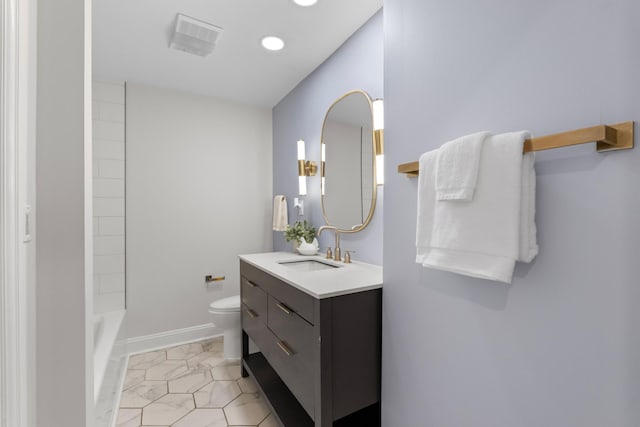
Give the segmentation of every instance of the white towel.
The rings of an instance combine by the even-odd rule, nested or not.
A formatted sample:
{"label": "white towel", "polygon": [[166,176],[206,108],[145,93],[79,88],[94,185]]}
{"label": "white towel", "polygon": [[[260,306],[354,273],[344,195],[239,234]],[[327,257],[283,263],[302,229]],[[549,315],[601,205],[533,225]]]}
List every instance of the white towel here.
{"label": "white towel", "polygon": [[483,143],[490,134],[489,132],[480,132],[461,137],[443,144],[438,151],[436,171],[436,190],[437,200],[453,200],[472,201],[476,186]]}
{"label": "white towel", "polygon": [[431,246],[431,238],[434,225],[433,223],[436,199],[435,194],[435,172],[438,153],[438,149],[422,154],[419,160],[419,166],[417,206],[416,245],[417,250],[416,259],[417,263],[421,264],[429,257]]}
{"label": "white towel", "polygon": [[535,221],[536,176],[534,167],[535,157],[534,153],[527,153],[523,155],[522,172],[522,189],[520,213],[520,247],[518,261],[530,263],[538,253],[537,236],[537,229]]}
{"label": "white towel", "polygon": [[437,151],[426,152],[420,159],[420,178],[418,186],[418,210],[416,244],[417,248],[416,261],[426,267],[449,271],[474,277],[510,283],[516,260],[530,262],[537,253],[535,218],[535,173],[533,167],[534,159],[533,154],[522,155],[524,140],[530,136],[526,131],[489,137],[484,141],[476,190],[472,203],[462,203],[455,201],[436,201],[435,178],[434,170],[437,160]]}
{"label": "white towel", "polygon": [[288,219],[287,204],[286,197],[282,195],[276,195],[274,198],[272,229],[275,231],[285,231],[286,227],[288,223]]}

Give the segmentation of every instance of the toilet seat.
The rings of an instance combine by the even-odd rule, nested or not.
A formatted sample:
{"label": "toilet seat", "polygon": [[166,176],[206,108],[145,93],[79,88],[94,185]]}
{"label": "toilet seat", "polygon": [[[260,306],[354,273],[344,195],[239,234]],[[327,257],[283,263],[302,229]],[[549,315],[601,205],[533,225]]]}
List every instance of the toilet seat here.
{"label": "toilet seat", "polygon": [[209,311],[218,312],[239,312],[241,303],[240,299],[240,295],[236,295],[224,298],[212,302],[209,307]]}

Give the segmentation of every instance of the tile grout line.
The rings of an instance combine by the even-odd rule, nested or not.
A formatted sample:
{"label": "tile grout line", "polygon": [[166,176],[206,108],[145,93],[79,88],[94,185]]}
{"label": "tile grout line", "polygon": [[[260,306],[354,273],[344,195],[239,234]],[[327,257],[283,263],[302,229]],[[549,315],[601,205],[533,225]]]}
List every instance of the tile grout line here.
{"label": "tile grout line", "polygon": [[[241,377],[216,380],[213,373],[213,368],[218,367],[224,367],[227,371],[237,364],[233,363],[228,364],[225,359],[217,365],[206,368],[202,367],[190,367],[189,361],[204,353],[210,353],[214,355],[219,351],[209,351],[205,349],[204,344],[209,339],[204,339],[192,343],[188,343],[148,352],[149,353],[161,352],[164,353],[164,360],[159,361],[144,369],[140,369],[130,368],[129,362],[125,370],[125,376],[128,371],[144,371],[143,380],[138,383],[122,389],[122,391],[130,390],[135,387],[146,381],[161,381],[165,383],[167,393],[151,401],[144,406],[135,408],[118,407],[117,410],[124,409],[140,411],[140,426],[142,426],[144,413],[144,409],[166,396],[174,394],[190,394],[195,407],[170,424],[173,425],[186,417],[198,409],[216,409],[222,411],[225,421],[227,427],[231,427],[225,409],[232,403],[240,398],[245,394],[250,395],[258,394],[245,392],[240,385]],[[212,379],[192,392],[178,393],[171,393],[169,390],[169,382],[173,380],[181,378],[181,374],[172,379],[152,380],[147,378],[148,370],[169,360],[176,361],[181,360],[188,370],[197,373],[209,372]],[[195,397],[195,393],[199,392],[217,381],[233,382],[240,393],[233,399],[223,406],[218,408],[198,408]],[[202,350],[186,359],[185,356],[179,358],[169,359],[168,350],[191,344],[200,344]],[[271,415],[271,411],[270,411],[258,422],[250,426],[257,427]],[[208,344],[214,343],[220,341],[219,337],[214,337]]]}

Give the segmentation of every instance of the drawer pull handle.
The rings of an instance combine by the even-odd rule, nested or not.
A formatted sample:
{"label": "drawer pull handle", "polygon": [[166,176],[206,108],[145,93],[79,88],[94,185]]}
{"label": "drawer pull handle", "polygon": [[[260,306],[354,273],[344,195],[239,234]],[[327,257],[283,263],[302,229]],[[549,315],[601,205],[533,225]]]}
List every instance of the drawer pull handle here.
{"label": "drawer pull handle", "polygon": [[288,315],[290,315],[292,312],[287,306],[281,303],[278,303],[275,305]]}
{"label": "drawer pull handle", "polygon": [[245,283],[252,288],[254,288],[258,285],[256,285],[250,281],[245,279]]}
{"label": "drawer pull handle", "polygon": [[281,341],[277,341],[277,344],[284,353],[288,356],[292,356],[294,353],[285,343]]}
{"label": "drawer pull handle", "polygon": [[254,310],[249,309],[245,309],[245,310],[250,317],[255,319],[256,318],[258,317],[258,314],[253,311]]}

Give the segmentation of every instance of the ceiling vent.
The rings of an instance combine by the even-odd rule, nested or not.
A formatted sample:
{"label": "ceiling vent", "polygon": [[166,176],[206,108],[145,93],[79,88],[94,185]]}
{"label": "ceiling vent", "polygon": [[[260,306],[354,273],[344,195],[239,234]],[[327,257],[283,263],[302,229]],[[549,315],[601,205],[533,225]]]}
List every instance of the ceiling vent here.
{"label": "ceiling vent", "polygon": [[215,47],[216,41],[223,31],[223,29],[214,25],[187,16],[182,14],[177,14],[175,28],[170,45],[171,48],[183,51],[204,57],[212,53]]}

